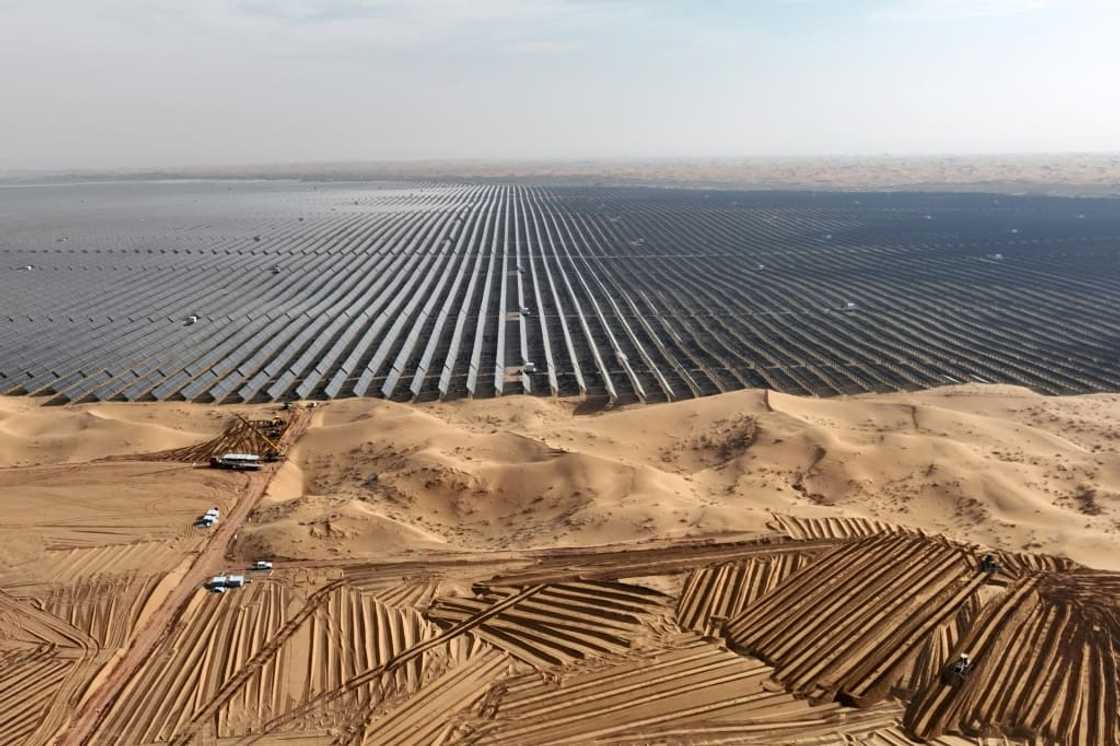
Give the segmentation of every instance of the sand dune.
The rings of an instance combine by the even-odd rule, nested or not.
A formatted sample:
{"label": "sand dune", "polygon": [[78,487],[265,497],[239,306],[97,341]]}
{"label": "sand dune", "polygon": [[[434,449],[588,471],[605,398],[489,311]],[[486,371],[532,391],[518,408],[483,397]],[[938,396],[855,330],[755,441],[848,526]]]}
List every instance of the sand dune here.
{"label": "sand dune", "polygon": [[852,515],[879,519],[1009,550],[1025,549],[1067,556],[1096,567],[1120,567],[1114,548],[1120,527],[1120,396],[1046,398],[1015,387],[961,386],[914,394],[825,400],[749,391],[655,407],[633,407],[589,416],[577,415],[572,402],[522,398],[414,406],[374,400],[339,401],[322,408],[270,490],[274,502],[305,498],[295,511],[262,510],[253,538],[283,557],[290,552],[355,556],[403,552],[417,544],[455,549],[550,547],[763,530],[772,512],[806,516]]}
{"label": "sand dune", "polygon": [[77,407],[42,407],[42,399],[0,397],[0,467],[87,461],[109,456],[179,447],[202,440],[220,431],[225,415],[185,404],[166,404],[102,403]]}
{"label": "sand dune", "polygon": [[[522,397],[413,406],[371,399],[336,401],[317,409],[311,427],[272,482],[266,500],[242,536],[246,549],[288,557],[355,557],[435,550],[556,547],[763,530],[773,512],[805,516],[847,515],[874,518],[1005,549],[1024,549],[1064,555],[1096,567],[1120,567],[1114,548],[1120,529],[1120,397],[1114,395],[1050,398],[1017,387],[969,385],[910,394],[824,399],[751,391],[651,407],[638,406],[589,415],[578,414],[576,402]],[[172,403],[40,407],[33,399],[0,399],[0,466],[74,462],[187,445],[214,436],[232,413],[228,409]],[[260,407],[262,417],[276,407]]]}
{"label": "sand dune", "polygon": [[254,518],[257,525],[249,525],[240,532],[237,553],[248,562],[257,557],[295,557],[314,560],[413,552],[438,549],[445,543],[442,538],[419,527],[386,515],[367,503],[356,499],[316,496],[304,496],[274,502],[258,511]]}

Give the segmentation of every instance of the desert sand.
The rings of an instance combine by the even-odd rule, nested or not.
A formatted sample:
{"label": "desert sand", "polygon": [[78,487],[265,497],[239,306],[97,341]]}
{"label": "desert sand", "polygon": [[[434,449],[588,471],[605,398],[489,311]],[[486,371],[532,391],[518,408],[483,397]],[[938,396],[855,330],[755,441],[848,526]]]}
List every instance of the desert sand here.
{"label": "desert sand", "polygon": [[576,415],[574,402],[519,397],[416,407],[369,399],[340,401],[321,408],[273,482],[255,524],[243,534],[247,555],[262,552],[293,558],[368,557],[436,549],[457,550],[564,547],[762,530],[773,512],[808,517],[853,516],[877,519],[1003,549],[1037,551],[1068,557],[1094,567],[1120,570],[1120,396],[1046,398],[1016,387],[972,385],[899,395],[812,400],[756,390],[653,407],[632,407],[590,416]]}
{"label": "desert sand", "polygon": [[316,178],[326,180],[524,180],[542,184],[692,186],[709,188],[942,191],[968,191],[1070,195],[1120,195],[1120,157],[1115,153],[1056,153],[1031,155],[998,155],[799,157],[689,158],[513,161],[476,160],[319,163],[307,163],[260,166],[182,168],[165,171],[132,171],[10,174],[4,181],[14,183],[64,179],[86,180],[176,178],[226,179],[297,179]]}
{"label": "desert sand", "polygon": [[[1056,743],[1108,745],[1117,737],[1115,649],[1120,631],[1115,603],[1120,551],[1120,395],[1048,398],[1017,387],[968,385],[904,394],[814,400],[755,390],[669,404],[590,412],[582,402],[521,397],[416,406],[363,398],[286,411],[275,405],[230,408],[170,403],[42,407],[36,399],[0,398],[0,704],[2,743],[559,743],[900,743],[987,744],[1029,732]],[[238,428],[235,413],[263,423],[276,416],[300,425],[284,431],[286,459],[248,476],[180,460]],[[946,664],[964,650],[977,657],[975,677],[962,685],[941,678]],[[244,572],[250,584],[219,595],[201,587],[206,576]],[[212,504],[227,518],[214,532],[191,525]],[[275,561],[269,574],[247,571],[261,557]],[[1015,685],[1016,698],[985,697]]]}

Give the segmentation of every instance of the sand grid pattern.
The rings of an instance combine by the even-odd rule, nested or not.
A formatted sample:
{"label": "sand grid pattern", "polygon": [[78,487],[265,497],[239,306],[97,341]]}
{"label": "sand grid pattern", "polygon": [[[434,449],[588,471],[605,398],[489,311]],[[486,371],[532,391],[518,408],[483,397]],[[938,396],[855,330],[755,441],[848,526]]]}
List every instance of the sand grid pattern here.
{"label": "sand grid pattern", "polygon": [[[609,582],[553,584],[515,607],[486,621],[473,633],[530,665],[540,667],[561,665],[592,655],[600,655],[624,651],[641,638],[644,625],[652,623],[657,614],[667,612],[668,600],[644,588]],[[426,612],[430,619],[447,626],[464,622],[497,602],[518,592],[515,588],[487,587],[473,599],[437,599]]]}
{"label": "sand grid pattern", "polygon": [[85,688],[116,647],[127,638],[154,583],[142,580],[124,585],[117,581],[116,593],[105,594],[111,589],[57,589],[42,607],[35,598],[21,599],[0,590],[0,742],[37,744],[46,742],[63,724]]}
{"label": "sand grid pattern", "polygon": [[[827,742],[896,746],[918,736],[945,746],[1016,743],[1015,736],[1034,732],[1047,743],[1109,746],[1117,732],[1115,642],[1120,636],[1116,574],[1074,568],[1015,576],[980,571],[977,548],[919,534],[887,532],[832,540],[828,550],[804,539],[808,551],[797,553],[769,537],[755,541],[761,553],[723,562],[711,544],[672,545],[645,553],[647,572],[694,556],[679,593],[672,596],[620,578],[512,586],[485,583],[486,564],[476,557],[474,594],[432,595],[441,583],[438,570],[424,582],[403,574],[399,584],[351,585],[345,576],[300,599],[280,573],[233,596],[198,593],[162,652],[137,676],[97,731],[94,743],[260,743],[297,737],[318,744],[533,744],[572,743],[807,744]],[[46,687],[66,675],[60,664],[43,658],[46,645],[69,627],[45,625],[37,646],[8,657],[14,669],[40,677]],[[979,664],[962,685],[944,678],[945,665],[966,649]],[[37,689],[21,700],[29,712],[47,703]],[[578,553],[561,551],[557,556],[585,563]],[[634,557],[618,570],[633,573]]]}

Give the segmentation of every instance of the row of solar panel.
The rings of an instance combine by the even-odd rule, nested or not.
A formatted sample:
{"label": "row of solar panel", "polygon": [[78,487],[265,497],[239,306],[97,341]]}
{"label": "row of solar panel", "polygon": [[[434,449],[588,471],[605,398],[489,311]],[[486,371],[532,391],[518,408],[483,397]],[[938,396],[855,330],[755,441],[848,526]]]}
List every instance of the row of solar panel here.
{"label": "row of solar panel", "polygon": [[[1099,301],[1117,296],[1116,282],[1040,275],[1029,267],[1000,266],[1002,288],[973,287],[978,269],[956,256],[936,255],[937,244],[853,248],[840,239],[823,249],[770,255],[765,273],[742,252],[716,271],[703,252],[618,255],[637,233],[654,236],[649,243],[758,244],[727,218],[645,208],[628,213],[616,206],[585,213],[572,210],[553,192],[523,187],[463,186],[439,209],[338,217],[269,235],[264,240],[312,248],[274,272],[274,256],[250,248],[202,265],[185,262],[90,290],[79,271],[66,284],[31,272],[34,300],[20,301],[20,313],[0,334],[4,390],[55,393],[60,400],[124,398],[250,399],[346,395],[398,395],[406,379],[408,395],[417,396],[434,387],[439,396],[452,395],[459,377],[468,394],[502,393],[510,367],[526,392],[540,379],[550,393],[601,393],[610,398],[664,399],[755,384],[818,394],[902,388],[956,380],[1007,380],[1053,391],[1117,388],[1114,339],[1118,328],[1115,307]],[[863,272],[886,253],[911,272],[910,257],[944,283],[937,295],[909,299],[887,291],[893,269],[853,284],[861,303],[845,302],[845,286],[828,282],[831,273]],[[844,229],[838,217],[794,215],[795,228],[782,231],[769,217],[759,231],[775,245],[789,242],[789,233]],[[856,329],[850,316],[835,315],[803,329],[805,309],[822,303],[877,314],[875,329]],[[948,299],[970,313],[983,313],[987,304],[1010,304],[1011,316],[995,314],[986,322],[938,321]],[[802,317],[791,320],[753,310],[742,300],[751,293],[778,295],[773,306]],[[1062,355],[1028,351],[1046,328]],[[190,324],[180,315],[184,307],[204,311]]]}

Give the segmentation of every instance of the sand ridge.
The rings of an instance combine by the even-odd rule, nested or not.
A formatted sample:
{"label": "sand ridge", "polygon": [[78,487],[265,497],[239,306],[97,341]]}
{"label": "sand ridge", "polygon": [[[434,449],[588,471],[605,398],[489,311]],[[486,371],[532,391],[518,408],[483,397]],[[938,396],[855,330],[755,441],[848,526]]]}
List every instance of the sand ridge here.
{"label": "sand ridge", "polygon": [[203,408],[182,404],[102,403],[77,407],[43,407],[40,398],[0,397],[0,467],[89,461],[110,456],[187,446],[219,431],[225,415]]}
{"label": "sand ridge", "polygon": [[773,512],[807,516],[859,516],[910,526],[1000,548],[1067,555],[1091,566],[1114,568],[1120,563],[1114,550],[1120,524],[1120,396],[1046,398],[1017,387],[969,385],[912,394],[821,399],[748,391],[654,407],[629,407],[590,416],[577,415],[574,403],[525,398],[413,406],[375,400],[341,400],[321,409],[274,484],[257,523],[243,534],[253,551],[272,550],[280,556],[353,557],[408,553],[416,541],[450,550],[556,547],[763,529]]}

